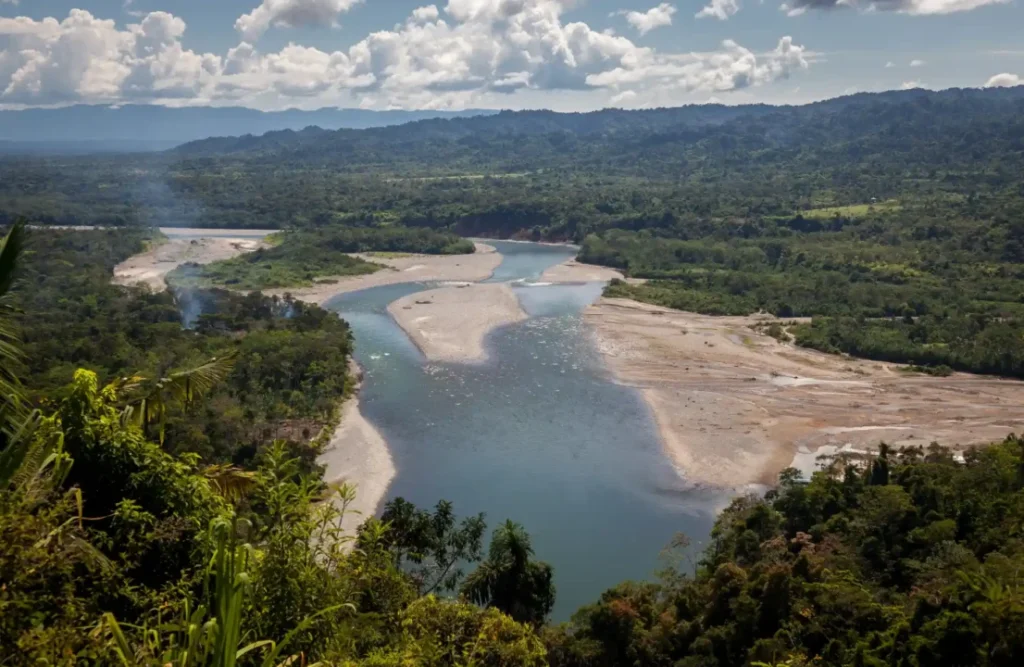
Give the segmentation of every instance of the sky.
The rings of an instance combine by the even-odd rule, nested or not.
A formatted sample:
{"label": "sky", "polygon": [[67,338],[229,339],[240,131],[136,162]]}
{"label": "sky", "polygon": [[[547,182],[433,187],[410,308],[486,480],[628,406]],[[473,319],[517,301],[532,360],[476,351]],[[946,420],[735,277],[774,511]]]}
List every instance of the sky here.
{"label": "sky", "polygon": [[171,106],[244,106],[261,109],[348,107],[379,109],[551,108],[560,111],[585,111],[609,107],[640,108],[710,102],[797,104],[859,92],[919,87],[934,89],[1024,84],[1024,0],[507,0],[296,0],[0,0],[0,109],[77,104],[161,104]]}

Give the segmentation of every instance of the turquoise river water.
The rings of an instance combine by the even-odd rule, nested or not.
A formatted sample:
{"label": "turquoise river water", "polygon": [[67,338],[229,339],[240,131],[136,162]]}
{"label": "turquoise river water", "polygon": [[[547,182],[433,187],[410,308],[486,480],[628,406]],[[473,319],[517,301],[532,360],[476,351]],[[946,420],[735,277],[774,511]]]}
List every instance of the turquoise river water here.
{"label": "turquoise river water", "polygon": [[575,254],[570,247],[493,241],[505,258],[490,280],[511,282],[529,320],[493,331],[487,342],[491,360],[481,364],[429,363],[385,310],[390,301],[436,285],[412,284],[383,286],[340,296],[326,304],[352,324],[357,346],[356,356],[366,375],[361,395],[362,411],[387,440],[398,471],[387,497],[401,497],[430,508],[440,499],[452,500],[459,515],[485,512],[490,526],[509,518],[523,524],[531,535],[537,557],[554,565],[557,595],[553,619],[564,620],[579,606],[596,600],[602,591],[623,580],[650,578],[659,566],[659,552],[678,531],[702,541],[709,534],[714,512],[724,501],[722,496],[690,488],[677,474],[662,450],[651,415],[636,390],[613,383],[583,323],[580,312],[600,295],[603,284],[544,285],[536,282],[543,271]]}

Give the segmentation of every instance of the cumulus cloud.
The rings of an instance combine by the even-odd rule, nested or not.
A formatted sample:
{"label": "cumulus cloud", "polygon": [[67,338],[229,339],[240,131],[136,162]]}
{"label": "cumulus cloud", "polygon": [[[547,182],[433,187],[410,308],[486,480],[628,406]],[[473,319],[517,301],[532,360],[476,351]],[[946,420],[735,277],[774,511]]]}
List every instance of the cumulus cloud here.
{"label": "cumulus cloud", "polygon": [[181,46],[186,22],[166,12],[151,12],[138,23],[119,28],[113,21],[97,19],[85,10],[73,10],[65,20],[0,19],[0,105],[180,99],[195,103],[225,101],[263,107],[340,104],[379,108],[426,108],[465,107],[508,94],[533,95],[547,91],[577,91],[594,95],[594,100],[636,103],[656,96],[663,105],[691,92],[721,93],[768,84],[808,67],[814,56],[787,36],[771,51],[757,53],[730,40],[709,52],[675,53],[639,46],[628,38],[563,19],[575,0],[450,0],[443,10],[434,5],[420,7],[392,29],[372,32],[348,48],[331,51],[295,44],[272,50],[260,49],[256,41],[245,39],[222,55],[194,52]]}
{"label": "cumulus cloud", "polygon": [[919,59],[915,59],[909,62],[909,66],[912,68],[922,67],[922,66],[926,65],[926,61]]}
{"label": "cumulus cloud", "polygon": [[843,8],[855,8],[864,11],[890,11],[913,15],[938,15],[969,11],[988,5],[1007,3],[1011,0],[793,0],[780,6],[780,10],[785,12],[790,16],[799,16],[810,10],[829,10]]}
{"label": "cumulus cloud", "polygon": [[887,61],[884,67],[887,68],[893,68],[895,67],[895,63],[891,61]]}
{"label": "cumulus cloud", "polygon": [[925,86],[922,82],[914,80],[916,81],[909,81],[901,83],[901,90],[909,90],[921,88],[924,88]]}
{"label": "cumulus cloud", "polygon": [[672,17],[677,11],[675,5],[665,2],[644,12],[628,10],[621,10],[611,15],[623,15],[629,24],[635,28],[640,34],[644,35],[657,28],[672,25]]}
{"label": "cumulus cloud", "polygon": [[808,68],[810,60],[804,48],[794,44],[791,37],[783,37],[772,52],[757,54],[731,40],[723,41],[721,50],[707,53],[661,55],[650,52],[624,66],[588,76],[588,83],[595,86],[631,89],[637,86],[649,87],[656,86],[662,89],[675,89],[685,91],[728,92],[765,84],[780,79],[788,78],[793,72]]}
{"label": "cumulus cloud", "polygon": [[1024,78],[1018,75],[1009,73],[1003,73],[992,76],[983,86],[987,88],[996,87],[1012,87],[1022,85],[1024,85]]}
{"label": "cumulus cloud", "polygon": [[199,54],[183,48],[180,41],[186,27],[184,21],[166,12],[152,12],[141,22],[120,31],[113,21],[97,19],[86,10],[73,9],[65,20],[59,22],[52,17],[36,21],[27,17],[0,18],[0,43],[6,46],[0,53],[0,103],[47,104],[76,101],[115,101],[127,98],[162,98],[195,97],[220,69],[220,58],[210,54]]}
{"label": "cumulus cloud", "polygon": [[720,20],[726,20],[737,13],[740,9],[739,0],[712,0],[709,4],[695,14],[695,18],[716,18]]}
{"label": "cumulus cloud", "polygon": [[235,23],[235,28],[245,40],[254,41],[271,27],[330,26],[336,25],[338,17],[363,0],[264,0],[261,4],[250,12],[239,17]]}

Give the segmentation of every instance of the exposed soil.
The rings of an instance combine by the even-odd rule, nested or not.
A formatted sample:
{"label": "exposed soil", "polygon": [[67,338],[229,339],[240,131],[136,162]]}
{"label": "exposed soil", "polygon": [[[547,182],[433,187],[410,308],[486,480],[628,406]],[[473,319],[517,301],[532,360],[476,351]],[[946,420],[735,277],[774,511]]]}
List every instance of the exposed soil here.
{"label": "exposed soil", "polygon": [[207,264],[216,261],[228,259],[257,249],[264,244],[259,238],[247,237],[225,238],[173,238],[138,255],[133,256],[114,268],[114,283],[124,285],[143,283],[155,291],[166,290],[165,276],[179,266],[185,263]]}
{"label": "exposed soil", "polygon": [[556,265],[546,270],[539,279],[544,282],[562,283],[581,282],[607,282],[613,279],[623,279],[623,274],[613,268],[582,263],[572,259]]}
{"label": "exposed soil", "polygon": [[666,449],[684,478],[698,484],[729,488],[775,483],[778,472],[823,447],[869,449],[883,441],[893,445],[926,445],[930,443],[965,446],[999,440],[1011,432],[1024,432],[1024,382],[958,373],[944,378],[908,373],[900,366],[825,354],[778,341],[751,328],[774,320],[770,316],[712,317],[671,310],[624,299],[602,299],[584,312],[610,369],[619,381],[638,388],[651,408]]}

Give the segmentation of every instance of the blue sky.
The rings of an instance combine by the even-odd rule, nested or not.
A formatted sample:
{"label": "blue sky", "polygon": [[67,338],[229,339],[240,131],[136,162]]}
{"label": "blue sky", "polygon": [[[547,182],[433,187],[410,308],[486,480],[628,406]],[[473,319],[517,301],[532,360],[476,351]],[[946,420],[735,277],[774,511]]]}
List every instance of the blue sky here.
{"label": "blue sky", "polygon": [[417,0],[0,0],[0,106],[10,108],[87,103],[156,103],[174,105],[242,105],[265,109],[332,106],[379,108],[549,108],[581,111],[609,106],[640,107],[714,101],[726,103],[801,103],[848,93],[914,87],[941,88],[1020,84],[1024,75],[1024,9],[1018,0],[793,0],[609,0],[442,0],[432,5]]}

